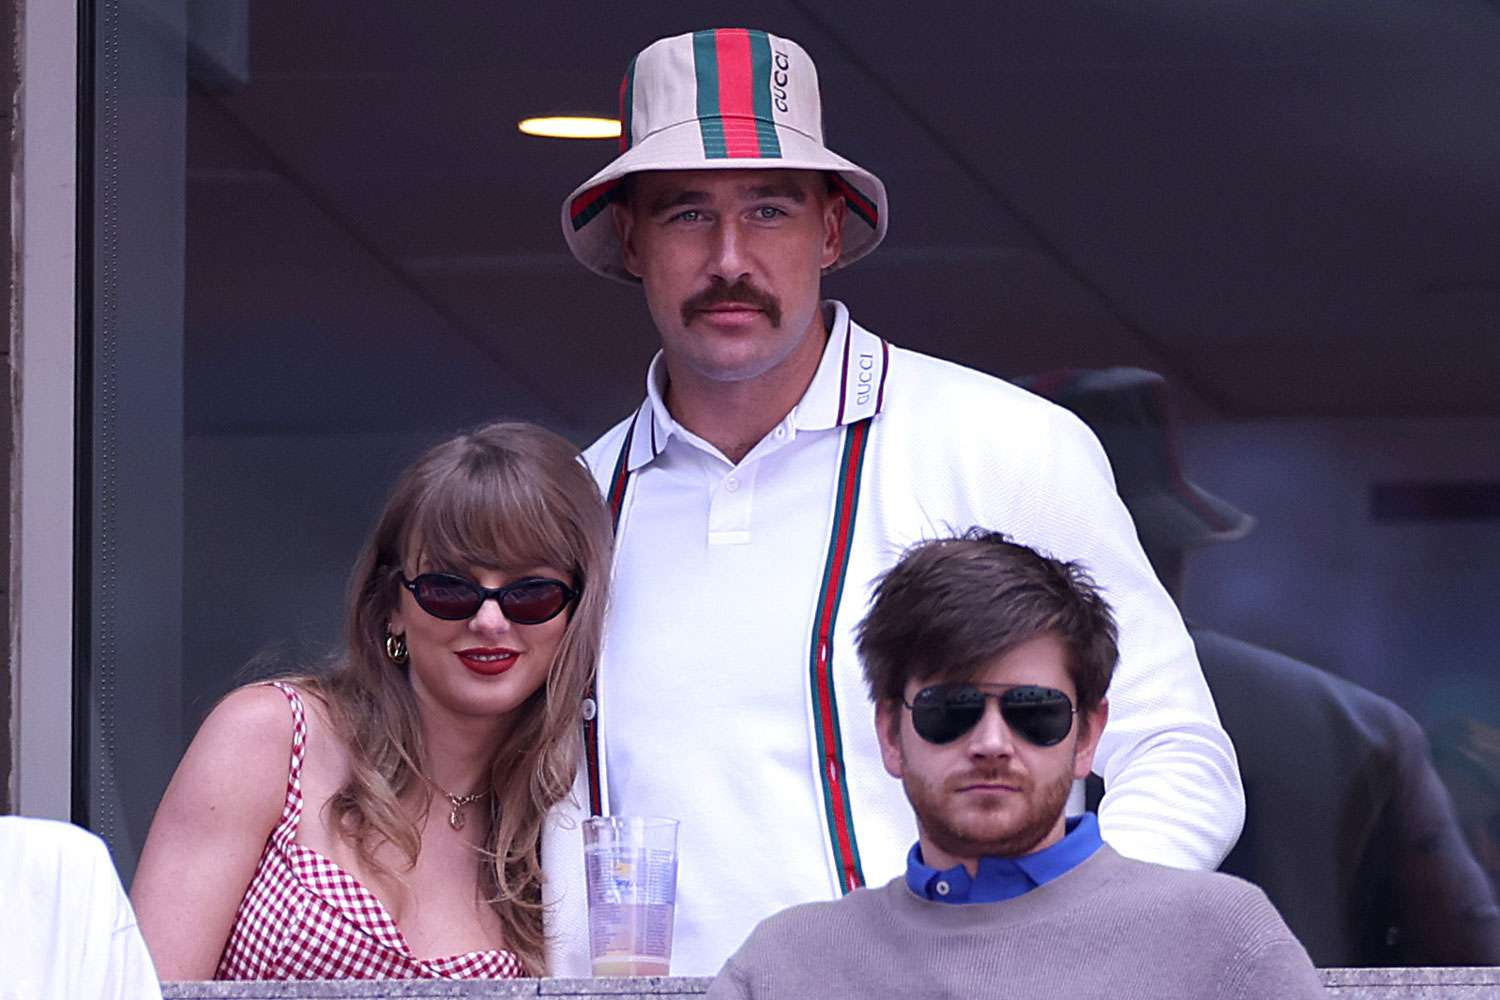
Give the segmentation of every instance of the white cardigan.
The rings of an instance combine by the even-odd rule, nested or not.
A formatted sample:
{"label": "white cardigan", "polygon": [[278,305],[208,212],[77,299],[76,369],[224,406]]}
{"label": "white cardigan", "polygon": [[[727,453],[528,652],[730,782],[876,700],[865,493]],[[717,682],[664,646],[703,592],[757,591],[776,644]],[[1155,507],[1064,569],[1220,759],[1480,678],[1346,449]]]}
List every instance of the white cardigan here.
{"label": "white cardigan", "polygon": [[[1090,431],[1068,411],[991,376],[885,344],[850,320],[842,303],[828,303],[833,317],[828,345],[813,384],[783,425],[791,437],[842,434],[842,427],[873,415],[848,572],[836,625],[833,663],[846,781],[866,883],[879,884],[899,873],[916,830],[900,784],[885,773],[851,633],[866,609],[870,585],[911,542],[983,525],[1059,558],[1083,561],[1113,607],[1120,626],[1120,663],[1109,693],[1110,716],[1094,763],[1109,789],[1099,813],[1104,839],[1124,855],[1180,867],[1213,868],[1231,848],[1243,823],[1243,799],[1232,745],[1222,729],[1181,619],[1144,557],[1126,510],[1117,497],[1105,455]],[[581,774],[574,801],[556,811],[544,836],[549,972],[554,975],[589,974],[579,820],[587,811],[586,785]],[[586,459],[606,492],[628,428],[634,425],[629,463],[634,473],[621,518],[621,534],[628,536],[639,483],[674,437],[690,440],[662,404],[665,370],[659,354],[648,379],[648,401],[589,448]],[[739,942],[737,933],[694,949],[687,968],[674,961],[677,974],[712,974]],[[829,880],[801,898],[830,898],[839,892],[835,850],[824,822],[820,842],[805,845],[823,859]],[[802,683],[805,711],[787,722],[808,727],[807,783],[821,787],[810,685]],[[601,667],[600,742],[608,748],[610,688],[630,668],[607,657]],[[767,832],[781,814],[772,791],[759,817],[761,843],[785,853],[788,838]],[[695,766],[715,760],[707,748],[683,747],[694,766],[680,768],[693,793],[711,794]],[[712,863],[742,865],[758,856],[725,839],[725,855]],[[735,899],[717,901],[734,927],[769,915],[734,913]],[[640,806],[608,800],[609,778],[604,774],[606,812],[637,814]],[[826,525],[833,496],[831,486],[818,517]],[[612,632],[633,627],[616,616],[609,622]],[[807,615],[792,624],[808,639]],[[659,765],[670,773],[681,764],[665,759]],[[647,581],[619,581],[616,586],[647,586]]]}

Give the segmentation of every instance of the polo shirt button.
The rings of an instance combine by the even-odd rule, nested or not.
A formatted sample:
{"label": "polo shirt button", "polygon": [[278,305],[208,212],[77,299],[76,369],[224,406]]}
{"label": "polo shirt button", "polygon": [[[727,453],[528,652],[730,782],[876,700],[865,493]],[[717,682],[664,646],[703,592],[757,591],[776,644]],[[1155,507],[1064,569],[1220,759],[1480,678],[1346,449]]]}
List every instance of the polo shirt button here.
{"label": "polo shirt button", "polygon": [[782,426],[778,426],[774,432],[774,437],[778,439],[784,438],[786,435],[786,429]]}
{"label": "polo shirt button", "polygon": [[943,896],[947,896],[951,890],[950,884],[944,880],[939,880],[934,887],[934,888],[938,895]]}
{"label": "polo shirt button", "polygon": [[725,480],[725,489],[729,492],[736,492],[739,488],[739,482],[736,478],[731,476]]}
{"label": "polo shirt button", "polygon": [[597,713],[597,709],[596,702],[591,698],[585,698],[582,703],[581,710],[582,718],[586,721],[592,721],[595,717]]}

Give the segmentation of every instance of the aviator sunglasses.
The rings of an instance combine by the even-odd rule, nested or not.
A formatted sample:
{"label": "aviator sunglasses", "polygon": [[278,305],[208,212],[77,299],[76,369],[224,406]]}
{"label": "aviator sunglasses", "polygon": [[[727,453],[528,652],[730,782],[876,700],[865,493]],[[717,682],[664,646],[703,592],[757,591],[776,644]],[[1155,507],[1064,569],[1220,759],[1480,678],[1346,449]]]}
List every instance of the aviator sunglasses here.
{"label": "aviator sunglasses", "polygon": [[495,599],[506,619],[515,624],[536,625],[551,620],[564,610],[581,592],[558,580],[532,576],[498,588],[486,588],[467,578],[450,573],[422,573],[410,581],[402,574],[401,582],[424,611],[439,619],[454,621],[467,619],[476,615],[486,600]]}
{"label": "aviator sunglasses", "polygon": [[1016,735],[1037,746],[1046,747],[1060,743],[1071,731],[1075,709],[1067,694],[1054,688],[1032,685],[1021,685],[996,693],[986,692],[969,683],[945,683],[922,688],[910,703],[902,702],[912,713],[913,726],[917,734],[929,743],[944,744],[952,742],[971,730],[982,718],[987,698],[997,699],[1003,721]]}

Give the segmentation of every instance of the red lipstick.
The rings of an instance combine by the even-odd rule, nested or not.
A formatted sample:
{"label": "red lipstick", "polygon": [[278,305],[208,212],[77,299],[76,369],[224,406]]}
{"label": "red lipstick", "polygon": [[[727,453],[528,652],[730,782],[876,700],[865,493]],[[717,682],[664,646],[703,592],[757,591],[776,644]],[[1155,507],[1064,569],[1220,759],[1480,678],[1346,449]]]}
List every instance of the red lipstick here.
{"label": "red lipstick", "polygon": [[474,673],[486,676],[495,676],[508,671],[518,660],[520,653],[512,649],[500,647],[471,647],[456,652],[456,655],[467,669]]}

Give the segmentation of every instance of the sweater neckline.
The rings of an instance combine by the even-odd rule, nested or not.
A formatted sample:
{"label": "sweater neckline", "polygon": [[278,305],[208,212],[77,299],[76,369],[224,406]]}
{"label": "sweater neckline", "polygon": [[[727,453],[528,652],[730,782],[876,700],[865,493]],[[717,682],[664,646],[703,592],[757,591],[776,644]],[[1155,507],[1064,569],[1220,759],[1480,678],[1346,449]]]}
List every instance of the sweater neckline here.
{"label": "sweater neckline", "polygon": [[1095,815],[1087,812],[1066,821],[1065,834],[1058,842],[1033,853],[1012,857],[985,856],[978,859],[977,874],[972,877],[962,863],[942,870],[929,866],[923,859],[920,842],[913,845],[907,860],[906,884],[918,898],[955,905],[1002,901],[1020,896],[1070,871],[1093,854],[1102,844]]}
{"label": "sweater neckline", "polygon": [[1028,923],[1040,916],[1050,913],[1055,914],[1059,905],[1066,905],[1070,896],[1081,899],[1118,877],[1124,858],[1104,843],[1094,853],[1071,870],[1020,896],[995,902],[972,903],[960,906],[923,899],[910,890],[903,875],[895,877],[881,889],[895,918],[918,931],[984,929],[996,929]]}

